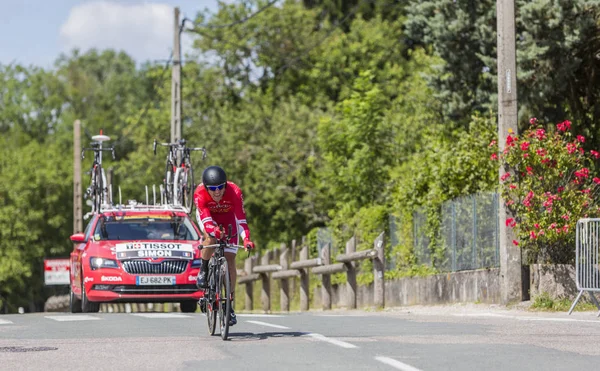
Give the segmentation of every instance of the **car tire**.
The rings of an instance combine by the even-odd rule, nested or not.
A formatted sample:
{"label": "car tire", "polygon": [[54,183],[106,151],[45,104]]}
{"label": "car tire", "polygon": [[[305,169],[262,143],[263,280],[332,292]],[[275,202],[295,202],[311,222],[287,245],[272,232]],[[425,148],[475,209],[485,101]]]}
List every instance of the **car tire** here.
{"label": "car tire", "polygon": [[194,313],[197,309],[197,303],[194,299],[194,301],[184,301],[180,302],[180,308],[181,312],[186,313]]}
{"label": "car tire", "polygon": [[[81,288],[82,286],[81,303],[81,308],[83,313],[95,313],[99,312],[100,307],[100,303],[94,302],[90,302],[87,297],[85,290],[85,288],[82,281]],[[83,273],[82,276],[83,278]]]}
{"label": "car tire", "polygon": [[70,300],[69,305],[71,313],[78,313],[82,312],[82,309],[81,300],[77,298],[71,287],[70,292]]}

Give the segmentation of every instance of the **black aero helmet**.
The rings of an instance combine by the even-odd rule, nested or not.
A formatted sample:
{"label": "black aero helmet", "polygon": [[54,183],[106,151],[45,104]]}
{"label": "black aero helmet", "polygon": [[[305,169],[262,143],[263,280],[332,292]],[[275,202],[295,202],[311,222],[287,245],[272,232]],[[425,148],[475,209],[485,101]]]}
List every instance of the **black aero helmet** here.
{"label": "black aero helmet", "polygon": [[202,177],[202,181],[205,186],[215,186],[223,184],[227,182],[227,177],[225,171],[221,167],[217,166],[208,166],[203,172]]}

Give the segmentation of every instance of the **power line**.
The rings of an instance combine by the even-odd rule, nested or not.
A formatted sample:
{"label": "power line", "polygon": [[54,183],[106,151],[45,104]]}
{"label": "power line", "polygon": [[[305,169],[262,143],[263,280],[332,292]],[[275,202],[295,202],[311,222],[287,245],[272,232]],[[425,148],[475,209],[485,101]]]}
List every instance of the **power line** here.
{"label": "power line", "polygon": [[196,28],[219,29],[228,28],[244,23],[253,18],[280,0],[272,0],[264,6],[253,13],[241,19],[228,24],[217,25],[203,24],[196,24],[191,20],[185,17],[182,23],[185,23],[186,20],[192,22],[193,26]]}
{"label": "power line", "polygon": [[337,29],[341,26],[347,21],[358,11],[359,7],[362,3],[362,1],[357,4],[354,7],[349,13],[336,24],[326,33],[324,37],[319,40],[318,42],[302,51],[300,55],[290,60],[285,64],[276,70],[274,73],[275,76],[282,72],[307,55],[313,50],[324,43],[333,33]]}

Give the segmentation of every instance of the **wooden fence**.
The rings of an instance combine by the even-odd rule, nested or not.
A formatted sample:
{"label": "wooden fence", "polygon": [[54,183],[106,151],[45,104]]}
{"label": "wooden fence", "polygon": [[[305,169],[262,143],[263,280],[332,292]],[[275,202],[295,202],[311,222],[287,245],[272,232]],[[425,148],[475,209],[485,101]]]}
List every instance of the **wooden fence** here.
{"label": "wooden fence", "polygon": [[[374,304],[379,307],[385,307],[384,285],[385,257],[384,249],[385,244],[383,231],[374,241],[372,249],[356,251],[356,238],[351,238],[346,244],[345,253],[336,255],[334,264],[331,255],[331,247],[328,243],[322,249],[319,257],[310,259],[308,245],[303,237],[298,260],[295,260],[296,254],[296,241],[294,240],[289,248],[284,244],[277,250],[266,252],[262,257],[258,265],[258,256],[252,256],[246,259],[243,273],[239,272],[237,283],[245,286],[245,310],[251,311],[254,307],[253,288],[255,282],[261,281],[261,302],[262,310],[268,313],[271,309],[271,280],[279,281],[281,311],[290,311],[290,278],[300,277],[300,311],[309,311],[309,274],[315,274],[321,276],[321,300],[323,309],[328,310],[332,308],[332,295],[331,274],[346,272],[346,295],[347,307],[353,309],[357,307],[357,275],[356,262],[365,259],[371,259],[373,263],[374,289]],[[269,264],[278,257],[278,264]],[[292,279],[292,291],[295,289]]]}
{"label": "wooden fence", "polygon": [[[351,309],[357,308],[357,262],[366,259],[372,260],[374,280],[373,284],[374,302],[375,306],[385,307],[384,286],[385,260],[384,248],[385,244],[383,231],[374,241],[372,249],[356,251],[356,238],[352,238],[346,243],[345,252],[336,256],[334,263],[331,254],[331,247],[328,243],[322,248],[319,258],[309,258],[309,247],[303,237],[297,261],[296,257],[297,248],[295,239],[289,247],[284,244],[278,249],[265,252],[259,261],[257,254],[246,259],[243,271],[238,271],[238,284],[245,286],[245,310],[250,311],[254,309],[254,299],[253,294],[254,284],[260,281],[261,287],[260,297],[262,310],[266,312],[271,311],[271,289],[273,280],[278,281],[280,294],[280,311],[290,311],[290,293],[298,289],[300,294],[300,311],[308,311],[310,306],[310,274],[319,275],[321,280],[321,300],[323,310],[330,310],[332,306],[332,293],[331,274],[346,272],[346,286],[345,290],[346,306]],[[103,303],[99,309],[103,312],[180,312],[179,303]],[[294,286],[296,276],[300,278],[299,289]],[[68,305],[68,296],[65,296],[65,309]],[[273,260],[278,262],[272,265]]]}

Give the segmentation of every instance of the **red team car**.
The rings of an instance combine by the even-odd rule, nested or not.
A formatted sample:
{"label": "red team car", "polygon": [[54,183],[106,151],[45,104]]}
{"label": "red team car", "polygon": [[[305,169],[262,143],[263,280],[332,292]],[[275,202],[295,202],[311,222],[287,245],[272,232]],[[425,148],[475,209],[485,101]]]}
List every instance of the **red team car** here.
{"label": "red team car", "polygon": [[175,206],[161,206],[132,205],[121,208],[105,209],[93,215],[84,233],[78,233],[71,236],[75,248],[70,256],[70,312],[98,312],[101,303],[112,302],[179,302],[181,312],[194,312],[202,293],[195,284],[200,265],[200,235],[197,228],[183,208]]}

